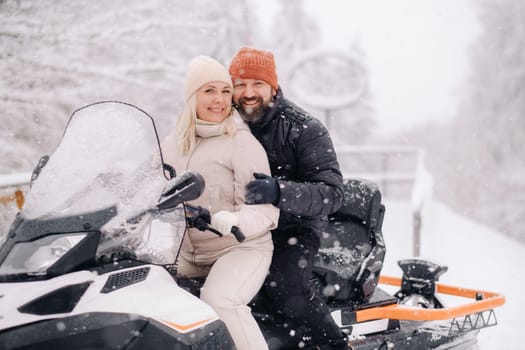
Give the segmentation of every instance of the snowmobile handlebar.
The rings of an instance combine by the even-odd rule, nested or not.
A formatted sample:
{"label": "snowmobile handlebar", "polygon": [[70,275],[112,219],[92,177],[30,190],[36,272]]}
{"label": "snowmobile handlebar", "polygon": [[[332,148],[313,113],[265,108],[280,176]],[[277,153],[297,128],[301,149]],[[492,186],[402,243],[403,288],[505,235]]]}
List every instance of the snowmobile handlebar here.
{"label": "snowmobile handlebar", "polygon": [[231,232],[237,240],[238,242],[242,242],[244,241],[246,237],[245,236],[242,232],[239,227],[235,226],[232,226],[231,231]]}
{"label": "snowmobile handlebar", "polygon": [[[198,230],[203,231],[207,230],[221,237],[223,236],[223,233],[217,230],[210,226],[211,222],[211,216],[210,211],[200,206],[197,207],[185,204],[186,212],[186,220],[189,227],[197,228]],[[238,242],[243,242],[246,238],[240,228],[236,226],[232,226],[231,232]]]}

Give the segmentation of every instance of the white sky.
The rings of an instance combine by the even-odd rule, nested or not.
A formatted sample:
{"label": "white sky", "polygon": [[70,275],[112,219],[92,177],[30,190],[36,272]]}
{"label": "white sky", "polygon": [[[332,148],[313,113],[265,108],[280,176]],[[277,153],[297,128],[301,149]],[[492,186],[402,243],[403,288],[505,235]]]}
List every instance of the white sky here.
{"label": "white sky", "polygon": [[[405,129],[413,124],[430,120],[447,121],[454,115],[468,69],[467,47],[473,42],[479,30],[474,6],[470,0],[304,0],[306,10],[314,18],[318,19],[323,32],[323,46],[348,49],[353,41],[357,40],[365,51],[370,74],[370,83],[381,131],[385,132]],[[263,6],[274,12],[280,0],[268,0]]]}

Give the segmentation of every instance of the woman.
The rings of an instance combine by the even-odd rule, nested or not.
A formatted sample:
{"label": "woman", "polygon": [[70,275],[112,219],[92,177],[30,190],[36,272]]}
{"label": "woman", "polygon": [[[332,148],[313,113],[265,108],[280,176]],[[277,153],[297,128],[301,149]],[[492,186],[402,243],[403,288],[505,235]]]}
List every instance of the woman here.
{"label": "woman", "polygon": [[[254,172],[270,173],[269,166],[265,151],[251,133],[236,111],[232,107],[232,82],[226,67],[208,56],[198,56],[191,61],[186,76],[184,91],[185,105],[172,134],[167,137],[162,146],[167,163],[173,166],[179,174],[188,169],[201,173],[206,182],[206,187],[200,198],[188,204],[207,208],[211,214],[211,226],[225,235],[220,237],[209,231],[190,229],[183,242],[178,264],[178,273],[190,277],[207,276],[201,292],[201,299],[211,305],[226,325],[238,349],[268,349],[265,340],[247,305],[260,289],[270,266],[273,248],[270,230],[277,227],[279,210],[272,205],[246,205],[244,198],[245,185],[252,179]],[[230,232],[232,227],[237,225],[247,238],[240,244]]]}

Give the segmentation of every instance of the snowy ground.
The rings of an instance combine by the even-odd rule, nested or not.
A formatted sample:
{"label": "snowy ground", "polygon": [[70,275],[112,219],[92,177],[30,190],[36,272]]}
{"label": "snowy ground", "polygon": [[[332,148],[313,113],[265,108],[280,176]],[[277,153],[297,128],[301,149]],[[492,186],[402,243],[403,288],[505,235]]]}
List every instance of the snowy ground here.
{"label": "snowy ground", "polygon": [[[525,320],[525,298],[523,294],[525,275],[521,265],[525,251],[525,245],[490,230],[453,212],[439,202],[433,202],[428,207],[423,222],[421,241],[421,256],[448,267],[448,272],[441,276],[440,282],[447,284],[502,293],[506,298],[506,304],[496,310],[497,326],[481,330],[478,337],[480,350],[496,349],[501,350],[515,350],[525,348],[521,336],[521,330]],[[395,200],[385,200],[386,212],[383,229],[387,250],[383,272],[390,275],[401,276],[401,271],[397,264],[397,260],[412,257],[412,235],[409,203]]]}

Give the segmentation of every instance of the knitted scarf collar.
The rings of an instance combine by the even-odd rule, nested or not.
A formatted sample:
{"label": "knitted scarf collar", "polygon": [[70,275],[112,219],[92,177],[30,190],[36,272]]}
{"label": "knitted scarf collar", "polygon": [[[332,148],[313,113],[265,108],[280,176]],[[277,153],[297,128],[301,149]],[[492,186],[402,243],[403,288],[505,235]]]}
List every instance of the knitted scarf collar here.
{"label": "knitted scarf collar", "polygon": [[227,117],[222,123],[217,123],[206,121],[200,119],[196,119],[196,132],[197,136],[204,138],[212,137],[222,135],[225,133],[224,124],[226,120],[231,117]]}

